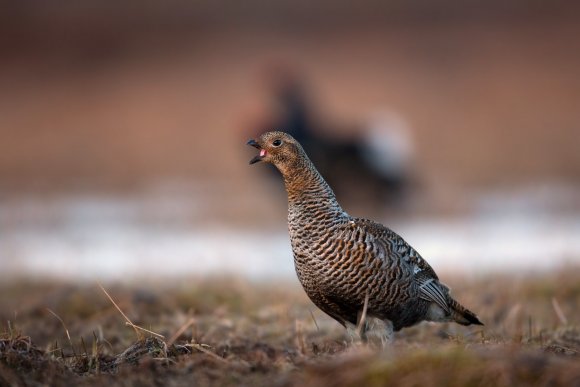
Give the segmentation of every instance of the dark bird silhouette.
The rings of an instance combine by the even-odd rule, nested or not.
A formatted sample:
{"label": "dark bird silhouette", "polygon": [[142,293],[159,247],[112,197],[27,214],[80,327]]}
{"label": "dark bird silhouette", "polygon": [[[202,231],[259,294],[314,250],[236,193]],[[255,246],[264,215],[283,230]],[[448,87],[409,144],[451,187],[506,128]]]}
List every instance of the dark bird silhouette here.
{"label": "dark bird silhouette", "polygon": [[447,322],[452,321],[463,325],[482,324],[475,314],[461,305],[450,296],[449,288],[440,282],[434,270],[416,251],[397,234],[388,228],[370,220],[352,217],[341,208],[332,190],[314,166],[299,143],[289,134],[274,131],[265,133],[255,140],[249,140],[248,144],[258,149],[260,153],[251,160],[250,164],[263,161],[274,165],[282,175],[288,197],[288,224],[296,271],[304,290],[316,306],[353,332],[364,308],[368,320],[367,325],[359,326],[365,339],[373,328],[368,323],[379,322],[380,338],[388,341],[394,331],[425,321]]}
{"label": "dark bird silhouette", "polygon": [[[330,185],[345,200],[350,202],[363,201],[365,205],[377,208],[400,207],[409,191],[416,187],[416,178],[412,170],[413,149],[410,134],[403,120],[388,111],[368,117],[359,123],[329,122],[327,115],[320,114],[320,109],[310,92],[305,78],[300,72],[285,65],[278,64],[269,68],[265,78],[274,107],[269,118],[263,118],[251,124],[261,133],[265,128],[281,128],[298,141]],[[333,136],[328,133],[334,132],[338,125],[341,129],[342,136]],[[352,187],[364,187],[364,190],[353,190]]]}

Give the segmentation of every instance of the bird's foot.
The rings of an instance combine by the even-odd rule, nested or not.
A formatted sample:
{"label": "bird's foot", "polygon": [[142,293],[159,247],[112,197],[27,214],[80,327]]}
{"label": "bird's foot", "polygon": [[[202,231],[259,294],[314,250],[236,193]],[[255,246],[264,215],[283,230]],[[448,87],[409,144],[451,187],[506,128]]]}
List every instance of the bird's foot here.
{"label": "bird's foot", "polygon": [[349,343],[352,345],[361,345],[363,342],[361,331],[358,326],[349,322],[345,322],[346,327],[347,335],[349,339]]}
{"label": "bird's foot", "polygon": [[351,345],[362,345],[363,343],[373,347],[382,348],[387,348],[392,342],[394,338],[394,331],[392,322],[388,320],[383,320],[373,317],[368,317],[361,327],[348,322],[346,322],[347,335],[349,336]]}
{"label": "bird's foot", "polygon": [[365,323],[364,338],[367,343],[372,346],[384,349],[388,347],[393,341],[394,337],[394,331],[392,322],[388,320],[384,320],[377,318],[371,318],[373,317],[367,319]]}

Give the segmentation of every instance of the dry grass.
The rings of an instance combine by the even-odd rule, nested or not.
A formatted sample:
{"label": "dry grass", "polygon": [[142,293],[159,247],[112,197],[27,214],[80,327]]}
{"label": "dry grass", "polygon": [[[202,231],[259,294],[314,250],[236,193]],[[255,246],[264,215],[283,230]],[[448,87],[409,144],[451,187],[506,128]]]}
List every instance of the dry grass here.
{"label": "dry grass", "polygon": [[121,385],[371,385],[448,385],[452,386],[509,385],[580,385],[580,318],[578,311],[580,283],[576,267],[559,272],[527,278],[487,277],[472,281],[447,278],[458,298],[478,313],[486,324],[484,328],[466,328],[452,324],[440,325],[423,324],[397,333],[395,342],[386,350],[349,345],[342,328],[313,307],[295,283],[252,284],[234,279],[215,279],[164,285],[142,284],[129,287],[107,286],[108,298],[96,284],[78,285],[26,283],[0,285],[0,385],[100,385],[106,383]]}

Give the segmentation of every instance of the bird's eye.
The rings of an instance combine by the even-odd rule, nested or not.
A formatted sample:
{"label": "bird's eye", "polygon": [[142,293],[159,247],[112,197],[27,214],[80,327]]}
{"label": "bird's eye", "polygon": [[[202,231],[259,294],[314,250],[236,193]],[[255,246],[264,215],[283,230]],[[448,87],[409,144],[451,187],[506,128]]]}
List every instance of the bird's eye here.
{"label": "bird's eye", "polygon": [[277,139],[273,141],[272,144],[273,146],[277,147],[281,145],[282,143],[283,142],[279,139]]}

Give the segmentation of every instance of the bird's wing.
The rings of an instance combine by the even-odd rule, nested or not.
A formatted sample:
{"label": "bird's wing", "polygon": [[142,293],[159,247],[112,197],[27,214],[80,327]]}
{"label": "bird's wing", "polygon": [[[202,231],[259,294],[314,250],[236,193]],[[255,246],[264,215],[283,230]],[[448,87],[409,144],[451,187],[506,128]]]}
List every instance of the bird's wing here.
{"label": "bird's wing", "polygon": [[428,301],[434,302],[447,312],[449,311],[449,307],[447,303],[449,288],[440,282],[437,275],[430,265],[401,237],[393,231],[377,223],[364,219],[355,219],[357,226],[361,227],[368,236],[369,243],[374,244],[379,252],[378,257],[385,260],[386,265],[398,265],[412,272],[411,278],[418,286],[420,297]]}

